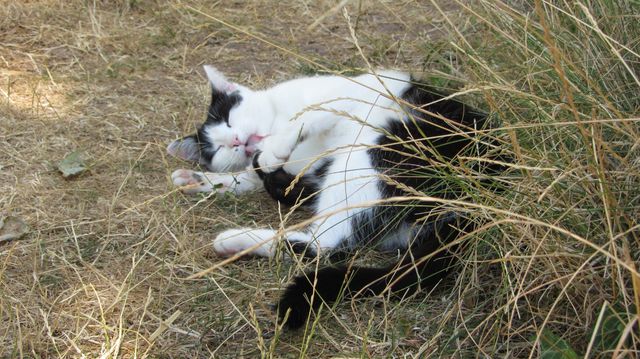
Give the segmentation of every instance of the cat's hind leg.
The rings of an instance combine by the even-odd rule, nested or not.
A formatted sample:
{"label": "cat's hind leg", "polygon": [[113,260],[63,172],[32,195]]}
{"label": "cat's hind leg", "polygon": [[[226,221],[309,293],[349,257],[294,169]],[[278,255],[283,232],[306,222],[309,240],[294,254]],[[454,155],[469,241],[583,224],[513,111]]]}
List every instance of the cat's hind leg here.
{"label": "cat's hind leg", "polygon": [[291,249],[294,253],[309,256],[315,252],[315,243],[313,243],[313,237],[310,233],[293,231],[279,234],[277,230],[265,229],[240,228],[227,230],[219,234],[213,241],[213,248],[217,255],[228,257],[244,252],[243,254],[267,257],[273,257],[277,252],[279,240],[284,240],[285,249]]}
{"label": "cat's hind leg", "polygon": [[244,228],[227,230],[218,235],[213,241],[213,249],[220,256],[232,256],[240,253],[268,257],[273,257],[277,253],[279,245],[287,252],[306,257],[315,257],[319,254],[344,246],[345,238],[350,238],[352,234],[351,216],[347,211],[341,211],[328,216],[324,216],[316,220],[302,231],[278,231],[270,229],[258,229]]}

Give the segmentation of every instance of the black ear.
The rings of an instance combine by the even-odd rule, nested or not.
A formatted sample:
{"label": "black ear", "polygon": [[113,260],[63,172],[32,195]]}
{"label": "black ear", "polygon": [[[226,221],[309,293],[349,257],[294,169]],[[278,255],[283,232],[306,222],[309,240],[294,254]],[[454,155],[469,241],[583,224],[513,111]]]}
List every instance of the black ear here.
{"label": "black ear", "polygon": [[191,135],[174,141],[168,145],[167,150],[168,154],[175,157],[183,159],[188,161],[199,162],[201,156],[200,151],[200,146],[197,139],[197,135]]}

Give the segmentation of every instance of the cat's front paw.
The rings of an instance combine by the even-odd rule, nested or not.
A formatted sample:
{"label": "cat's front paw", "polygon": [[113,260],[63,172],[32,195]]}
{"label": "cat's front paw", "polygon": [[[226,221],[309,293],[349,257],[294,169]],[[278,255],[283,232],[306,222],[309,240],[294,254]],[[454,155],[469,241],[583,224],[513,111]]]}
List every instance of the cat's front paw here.
{"label": "cat's front paw", "polygon": [[274,171],[283,166],[287,162],[297,143],[297,137],[289,133],[276,135],[265,138],[258,159],[258,164],[263,172],[269,173]]}
{"label": "cat's front paw", "polygon": [[278,156],[273,152],[269,151],[263,152],[265,151],[259,153],[257,160],[259,168],[262,172],[266,173],[270,173],[275,171],[280,168],[286,163],[288,159],[288,155],[286,156]]}
{"label": "cat's front paw", "polygon": [[173,184],[181,189],[184,193],[191,194],[206,192],[211,192],[215,191],[221,193],[226,192],[230,187],[232,185],[226,175],[215,175],[217,174],[199,172],[186,169],[178,169],[172,173],[172,178]]}

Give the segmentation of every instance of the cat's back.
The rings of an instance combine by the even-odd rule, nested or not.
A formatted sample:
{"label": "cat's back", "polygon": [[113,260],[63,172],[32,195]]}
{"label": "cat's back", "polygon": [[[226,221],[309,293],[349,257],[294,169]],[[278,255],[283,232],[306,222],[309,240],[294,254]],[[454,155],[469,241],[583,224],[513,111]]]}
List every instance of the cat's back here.
{"label": "cat's back", "polygon": [[309,105],[329,101],[340,98],[350,98],[369,101],[373,97],[390,92],[395,96],[399,96],[406,89],[410,86],[410,75],[399,71],[389,70],[381,70],[375,74],[364,74],[352,77],[333,75],[321,75],[298,78],[281,83],[270,89],[271,94],[277,99]]}
{"label": "cat's back", "polygon": [[382,93],[386,94],[390,92],[392,95],[397,96],[401,95],[405,90],[411,86],[410,75],[407,73],[394,70],[379,70],[374,74],[365,74],[355,77],[354,79],[360,87],[364,87],[378,93]]}

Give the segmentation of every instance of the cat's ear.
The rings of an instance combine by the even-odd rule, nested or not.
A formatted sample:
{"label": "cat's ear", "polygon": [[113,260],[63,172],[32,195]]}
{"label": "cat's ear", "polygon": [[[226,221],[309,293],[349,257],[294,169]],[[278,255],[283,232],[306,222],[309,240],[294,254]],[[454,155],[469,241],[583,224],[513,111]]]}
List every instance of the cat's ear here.
{"label": "cat's ear", "polygon": [[225,76],[219,71],[212,66],[208,65],[204,65],[203,67],[208,79],[213,87],[216,91],[228,94],[234,92],[238,89],[237,85],[227,80]]}
{"label": "cat's ear", "polygon": [[201,156],[200,151],[200,147],[196,135],[191,135],[174,141],[168,145],[167,149],[167,153],[172,156],[188,161],[199,162]]}

